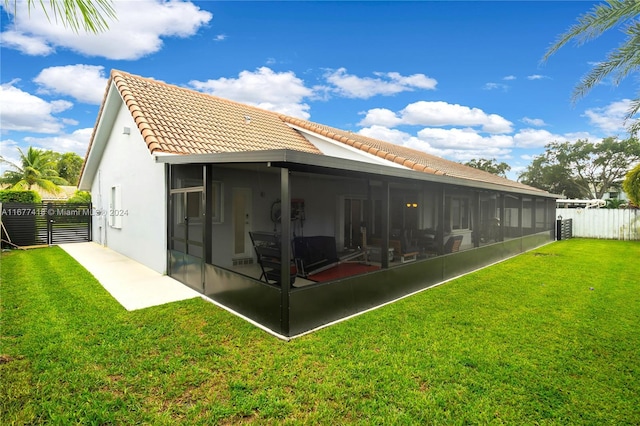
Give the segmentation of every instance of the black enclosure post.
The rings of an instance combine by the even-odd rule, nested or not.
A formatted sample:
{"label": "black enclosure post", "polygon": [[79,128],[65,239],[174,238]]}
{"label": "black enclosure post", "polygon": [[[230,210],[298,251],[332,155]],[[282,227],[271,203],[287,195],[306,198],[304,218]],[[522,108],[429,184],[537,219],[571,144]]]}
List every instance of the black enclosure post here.
{"label": "black enclosure post", "polygon": [[537,199],[534,195],[534,197],[532,197],[532,202],[531,217],[533,234],[535,234],[538,232],[537,227],[537,219],[536,215],[537,205]]}
{"label": "black enclosure post", "polygon": [[382,180],[382,202],[381,223],[382,227],[381,232],[381,246],[380,250],[381,268],[385,269],[389,268],[389,260],[388,256],[389,246],[389,218],[390,200],[389,180]]}
{"label": "black enclosure post", "polygon": [[280,173],[281,177],[281,218],[281,234],[280,238],[281,242],[281,311],[281,333],[288,337],[290,328],[289,321],[289,300],[291,284],[290,280],[291,238],[291,202],[290,191],[289,170],[286,168],[282,168]]}
{"label": "black enclosure post", "polygon": [[[211,164],[204,165],[203,177],[204,191],[204,225],[203,229],[204,233],[203,250],[204,250],[203,257],[204,262],[211,264],[213,263],[212,254],[212,228],[213,206],[212,172],[213,168]],[[203,272],[203,278],[205,275]]]}
{"label": "black enclosure post", "polygon": [[473,247],[478,248],[480,245],[480,213],[481,195],[479,191],[476,191],[474,198],[474,206],[472,210],[472,237]]}
{"label": "black enclosure post", "polygon": [[443,255],[444,249],[444,236],[450,223],[445,224],[446,198],[446,188],[442,184],[440,194],[440,203],[438,211],[438,219],[439,232],[436,232],[436,244],[438,248],[438,253]]}
{"label": "black enclosure post", "polygon": [[504,193],[501,193],[498,195],[499,199],[499,217],[500,221],[499,232],[499,241],[504,241],[505,235],[505,206],[506,198]]}
{"label": "black enclosure post", "polygon": [[167,275],[172,276],[171,265],[171,255],[170,251],[172,247],[171,231],[173,220],[173,215],[171,191],[173,167],[173,165],[167,163],[165,166],[165,192],[166,198],[165,211],[167,220],[165,232],[166,238],[166,269]]}
{"label": "black enclosure post", "polygon": [[524,235],[523,220],[524,200],[524,198],[521,194],[518,199],[519,199],[518,216],[518,225],[519,223],[518,235],[521,239]]}

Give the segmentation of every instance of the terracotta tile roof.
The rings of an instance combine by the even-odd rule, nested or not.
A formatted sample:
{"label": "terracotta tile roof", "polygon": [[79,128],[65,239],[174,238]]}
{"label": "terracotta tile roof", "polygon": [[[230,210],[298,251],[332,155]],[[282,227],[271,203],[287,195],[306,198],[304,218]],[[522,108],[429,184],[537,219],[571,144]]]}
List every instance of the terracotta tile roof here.
{"label": "terracotta tile roof", "polygon": [[320,154],[319,150],[293,129],[286,129],[276,113],[268,111],[157,81],[136,76],[119,71],[112,71],[111,79],[118,89],[150,151],[180,154],[239,152],[262,150],[285,149]]}
{"label": "terracotta tile roof", "polygon": [[[154,80],[137,76],[113,69],[108,88],[114,83],[127,106],[150,151],[177,154],[240,152],[280,149],[286,149],[317,154],[323,154],[299,132],[290,126],[294,126],[420,172],[436,175],[443,175],[546,193],[535,188],[417,150],[289,116],[265,110]],[[95,128],[90,143],[91,148],[96,132]],[[104,107],[104,100],[100,112]]]}
{"label": "terracotta tile roof", "polygon": [[511,187],[537,191],[546,192],[487,172],[417,150],[399,145],[371,138],[346,131],[283,115],[280,115],[281,119],[286,122],[312,132],[316,133],[345,144],[420,172],[438,175],[444,175],[477,181],[494,183]]}

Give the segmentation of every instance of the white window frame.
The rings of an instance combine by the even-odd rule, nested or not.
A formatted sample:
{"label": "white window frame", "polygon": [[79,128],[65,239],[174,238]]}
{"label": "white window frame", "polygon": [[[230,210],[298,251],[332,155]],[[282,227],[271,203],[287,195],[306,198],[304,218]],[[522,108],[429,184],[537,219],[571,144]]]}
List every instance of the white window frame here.
{"label": "white window frame", "polygon": [[118,229],[122,229],[122,221],[123,213],[122,206],[121,185],[115,185],[111,186],[109,194],[109,223],[110,227]]}
{"label": "white window frame", "polygon": [[[452,231],[462,231],[471,229],[471,205],[469,197],[459,196],[450,196],[450,215],[449,220]],[[454,216],[456,210],[453,205],[457,203],[459,207],[457,210],[460,213],[456,219]],[[462,223],[462,218],[466,216],[466,223]]]}

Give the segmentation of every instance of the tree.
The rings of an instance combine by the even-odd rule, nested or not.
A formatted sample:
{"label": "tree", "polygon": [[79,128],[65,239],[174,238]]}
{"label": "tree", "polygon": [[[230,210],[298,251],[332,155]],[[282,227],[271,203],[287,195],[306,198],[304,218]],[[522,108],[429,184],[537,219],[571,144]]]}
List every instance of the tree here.
{"label": "tree", "polygon": [[615,183],[623,178],[628,169],[630,164],[640,160],[640,142],[636,139],[631,137],[625,140],[610,137],[597,144],[592,143],[587,140],[579,140],[574,143],[568,142],[554,142],[546,145],[544,153],[534,159],[532,163],[519,177],[519,181],[529,185],[571,198],[579,198],[600,199]]}
{"label": "tree", "polygon": [[561,194],[568,198],[575,199],[583,198],[580,189],[572,179],[571,175],[567,169],[563,166],[558,164],[554,164],[548,159],[546,155],[541,155],[534,158],[531,165],[529,165],[525,171],[520,174],[518,180],[523,183],[549,192],[555,194]]}
{"label": "tree", "polygon": [[[640,55],[637,50],[640,45],[640,21],[636,20],[640,12],[640,0],[607,0],[606,4],[601,3],[593,7],[591,11],[578,17],[578,23],[570,27],[546,52],[542,60],[545,61],[570,41],[574,41],[581,45],[599,36],[604,32],[612,28],[621,26],[627,38],[618,48],[608,53],[605,61],[596,64],[590,72],[583,76],[575,88],[572,97],[574,102],[583,97],[606,77],[611,76],[614,84],[619,84],[624,78],[640,69]],[[630,120],[640,109],[640,97],[632,101],[625,120]],[[629,127],[632,136],[640,130],[640,120],[635,120]]]}
{"label": "tree", "polygon": [[14,170],[7,170],[0,178],[0,183],[12,185],[10,189],[21,190],[30,190],[35,186],[49,192],[56,193],[60,191],[59,185],[63,185],[67,184],[66,180],[59,177],[56,169],[56,165],[51,151],[46,151],[30,147],[25,154],[19,147],[18,149],[20,156],[20,164],[11,163],[0,156],[0,162],[4,163],[10,166]]}
{"label": "tree", "polygon": [[90,192],[86,191],[77,190],[72,197],[67,200],[67,203],[90,203],[91,201],[91,196]]}
{"label": "tree", "polygon": [[640,207],[640,163],[627,173],[622,185],[623,189],[627,195],[629,199],[635,206]]}
{"label": "tree", "polygon": [[57,160],[56,169],[58,173],[58,176],[66,180],[71,185],[77,186],[81,169],[84,161],[82,157],[72,152],[61,154]]}
{"label": "tree", "polygon": [[[59,18],[65,27],[70,27],[74,32],[78,33],[81,26],[85,32],[97,33],[102,32],[108,29],[108,19],[115,20],[116,16],[111,0],[39,0],[38,3],[43,10],[48,20],[51,22],[51,16],[57,22]],[[29,14],[34,7],[35,0],[27,0],[27,9]],[[5,9],[10,9],[12,0],[4,0]],[[17,13],[17,0],[13,0],[13,7],[14,13]]]}
{"label": "tree", "polygon": [[495,158],[490,160],[482,158],[480,159],[473,159],[465,163],[465,165],[471,167],[489,172],[506,178],[506,173],[512,169],[507,163],[501,162],[499,164]]}
{"label": "tree", "polygon": [[622,208],[626,206],[626,201],[618,198],[611,198],[606,200],[606,204],[605,208],[610,209],[617,209]]}

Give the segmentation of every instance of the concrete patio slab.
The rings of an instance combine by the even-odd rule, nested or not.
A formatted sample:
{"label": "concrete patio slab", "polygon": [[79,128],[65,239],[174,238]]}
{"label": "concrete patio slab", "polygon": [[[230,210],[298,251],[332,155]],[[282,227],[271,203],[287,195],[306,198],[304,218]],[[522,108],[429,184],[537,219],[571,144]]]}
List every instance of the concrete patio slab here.
{"label": "concrete patio slab", "polygon": [[91,242],[84,243],[60,244],[60,247],[64,250],[91,273],[112,296],[126,309],[130,311],[202,296],[201,294],[166,275],[161,274],[129,258],[101,245]]}

